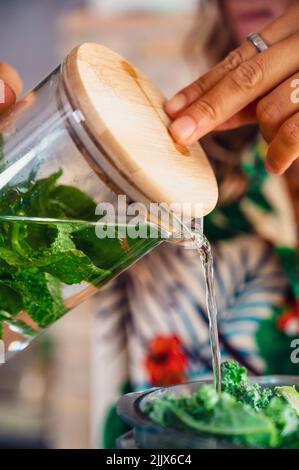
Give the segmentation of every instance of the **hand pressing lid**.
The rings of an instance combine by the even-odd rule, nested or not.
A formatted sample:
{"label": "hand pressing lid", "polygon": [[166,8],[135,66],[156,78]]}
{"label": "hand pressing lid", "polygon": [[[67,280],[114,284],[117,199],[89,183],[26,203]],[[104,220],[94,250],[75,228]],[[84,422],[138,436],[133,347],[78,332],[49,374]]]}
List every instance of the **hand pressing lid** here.
{"label": "hand pressing lid", "polygon": [[120,55],[99,44],[85,43],[75,48],[68,56],[64,64],[63,75],[68,94],[74,107],[80,110],[84,118],[84,125],[93,139],[101,147],[110,166],[116,169],[126,183],[125,187],[119,187],[134,200],[146,199],[151,202],[164,202],[168,204],[189,204],[193,214],[201,206],[203,215],[208,214],[216,205],[218,193],[215,177],[205,154],[198,143],[187,148],[175,142],[168,131],[170,120],[163,109],[164,97],[151,81]]}

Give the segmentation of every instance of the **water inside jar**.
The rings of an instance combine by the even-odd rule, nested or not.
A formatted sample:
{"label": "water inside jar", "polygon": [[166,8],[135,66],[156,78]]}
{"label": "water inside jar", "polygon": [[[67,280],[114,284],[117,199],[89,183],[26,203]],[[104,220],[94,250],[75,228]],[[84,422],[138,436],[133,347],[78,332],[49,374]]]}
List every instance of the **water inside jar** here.
{"label": "water inside jar", "polygon": [[[110,226],[107,222],[70,219],[40,218],[35,217],[2,215],[0,219],[0,225],[2,242],[0,249],[2,264],[0,271],[0,297],[1,301],[0,320],[2,338],[9,353],[21,350],[43,329],[50,325],[70,309],[86,298],[120,272],[130,265],[154,246],[151,238],[137,239],[119,237],[118,232],[126,228],[126,224]],[[210,340],[215,387],[220,391],[221,387],[220,352],[217,325],[217,312],[213,274],[213,260],[209,243],[204,237],[201,230],[189,229],[175,214],[172,230],[144,221],[145,231],[156,231],[157,241],[165,240],[180,243],[186,248],[196,250],[201,258],[206,288],[206,300],[209,319]],[[97,229],[115,229],[114,238],[98,238]],[[174,224],[180,231],[180,236],[173,228]],[[202,228],[201,222],[194,225]]]}

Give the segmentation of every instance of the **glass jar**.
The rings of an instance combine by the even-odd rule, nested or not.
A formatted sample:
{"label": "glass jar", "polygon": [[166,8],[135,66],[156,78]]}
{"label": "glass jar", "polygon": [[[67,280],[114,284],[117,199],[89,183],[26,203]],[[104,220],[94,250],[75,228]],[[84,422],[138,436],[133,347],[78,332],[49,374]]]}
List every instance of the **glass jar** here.
{"label": "glass jar", "polygon": [[[162,109],[162,96],[144,77],[118,55],[99,45],[83,44],[70,53],[63,65],[55,70],[40,84],[17,103],[0,119],[1,139],[0,210],[0,337],[6,353],[6,359],[14,352],[22,349],[43,329],[51,324],[161,242],[161,231],[144,216],[143,236],[131,235],[123,231],[130,219],[127,213],[120,214],[120,205],[134,201],[148,208],[151,202],[170,202],[178,191],[183,197],[178,197],[179,202],[199,202],[204,206],[203,215],[215,205],[217,192],[213,175],[199,147],[190,151],[174,144],[167,132],[167,118]],[[107,208],[114,208],[115,223],[106,220]],[[167,158],[162,167],[159,162],[164,153]],[[159,152],[156,156],[152,150],[153,142]],[[175,169],[168,169],[173,161]],[[195,186],[195,178],[200,191]]]}

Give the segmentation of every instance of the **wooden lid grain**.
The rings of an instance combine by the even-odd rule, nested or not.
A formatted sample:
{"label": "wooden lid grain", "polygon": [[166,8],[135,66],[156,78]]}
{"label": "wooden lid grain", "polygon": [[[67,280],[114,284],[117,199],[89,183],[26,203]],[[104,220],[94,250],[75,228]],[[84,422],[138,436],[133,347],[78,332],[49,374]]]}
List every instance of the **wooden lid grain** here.
{"label": "wooden lid grain", "polygon": [[99,44],[85,43],[75,48],[67,57],[64,68],[65,81],[73,102],[83,115],[88,129],[109,155],[114,164],[126,177],[137,188],[152,202],[181,203],[202,205],[203,216],[209,213],[215,206],[218,195],[216,181],[209,163],[200,145],[196,144],[189,148],[185,148],[174,142],[167,129],[170,121],[163,109],[164,98],[159,91],[145,76],[118,54]]}

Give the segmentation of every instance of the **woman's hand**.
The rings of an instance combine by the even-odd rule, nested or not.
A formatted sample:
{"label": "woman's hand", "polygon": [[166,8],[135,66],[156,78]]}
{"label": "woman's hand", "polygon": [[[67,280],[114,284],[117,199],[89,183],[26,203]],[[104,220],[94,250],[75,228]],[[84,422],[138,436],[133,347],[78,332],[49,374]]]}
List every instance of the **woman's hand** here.
{"label": "woman's hand", "polygon": [[16,96],[17,97],[21,91],[22,87],[22,82],[19,76],[15,70],[9,65],[0,61],[0,85],[1,89],[0,94],[1,99],[0,100],[0,114],[7,110],[16,100]]}
{"label": "woman's hand", "polygon": [[261,35],[270,48],[260,54],[253,44],[247,41],[201,78],[185,88],[166,103],[165,108],[167,112],[174,120],[170,126],[170,131],[175,139],[182,145],[190,145],[214,129],[223,130],[241,126],[258,121],[261,132],[269,145],[266,167],[270,172],[281,174],[299,157],[299,6],[294,6],[284,15],[262,31]]}

